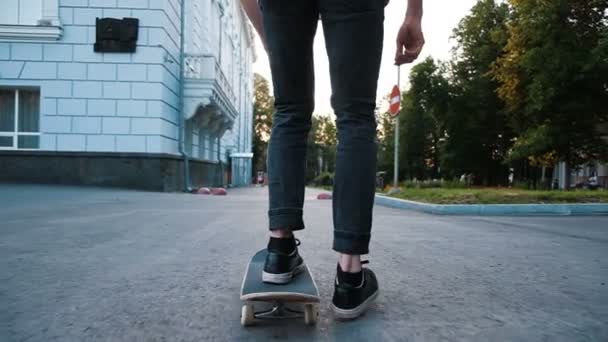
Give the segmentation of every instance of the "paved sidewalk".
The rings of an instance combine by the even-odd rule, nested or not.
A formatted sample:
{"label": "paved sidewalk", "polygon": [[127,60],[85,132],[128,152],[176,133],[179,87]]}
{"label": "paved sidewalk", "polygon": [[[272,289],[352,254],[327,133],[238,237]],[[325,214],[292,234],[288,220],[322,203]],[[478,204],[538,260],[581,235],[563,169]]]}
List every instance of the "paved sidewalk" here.
{"label": "paved sidewalk", "polygon": [[375,204],[393,208],[418,211],[425,213],[440,215],[486,216],[604,216],[608,215],[608,203],[574,203],[552,204],[435,204],[401,199],[379,194],[375,195]]}
{"label": "paved sidewalk", "polygon": [[370,264],[380,280],[381,292],[377,305],[360,321],[342,323],[332,321],[329,309],[336,258],[331,248],[331,201],[317,201],[315,189],[307,192],[305,220],[309,228],[297,236],[302,240],[301,251],[316,278],[322,297],[320,323],[310,328],[298,321],[242,329],[239,320],[241,304],[238,297],[243,270],[251,255],[266,244],[266,189],[232,189],[226,197],[141,192],[109,189],[0,184],[0,341],[145,341],[256,340],[407,341],[466,340],[489,341],[607,341],[608,333],[608,217],[529,217],[523,218],[443,217],[376,206]]}

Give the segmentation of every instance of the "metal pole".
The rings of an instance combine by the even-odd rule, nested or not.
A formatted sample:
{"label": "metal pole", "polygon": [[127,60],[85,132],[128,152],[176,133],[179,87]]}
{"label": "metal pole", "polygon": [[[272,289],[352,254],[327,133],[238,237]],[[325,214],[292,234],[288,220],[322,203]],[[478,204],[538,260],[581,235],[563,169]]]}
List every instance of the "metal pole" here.
{"label": "metal pole", "polygon": [[186,151],[185,146],[186,129],[184,107],[184,97],[185,75],[185,2],[182,1],[180,10],[181,20],[180,27],[181,31],[180,44],[180,77],[178,107],[179,105],[178,112],[180,117],[178,118],[179,134],[178,150],[183,159],[184,192],[188,192],[192,191],[189,168],[189,157]]}
{"label": "metal pole", "polygon": [[[395,130],[394,134],[395,136],[394,159],[394,172],[393,187],[396,188],[398,187],[399,157],[399,115],[395,116],[396,123],[395,124]],[[400,91],[400,66],[399,64],[398,69],[397,85]]]}

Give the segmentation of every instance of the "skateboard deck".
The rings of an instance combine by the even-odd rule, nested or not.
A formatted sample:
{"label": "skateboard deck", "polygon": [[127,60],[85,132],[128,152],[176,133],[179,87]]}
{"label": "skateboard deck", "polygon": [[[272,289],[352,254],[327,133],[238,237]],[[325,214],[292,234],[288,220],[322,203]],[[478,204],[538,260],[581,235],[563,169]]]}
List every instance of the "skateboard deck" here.
{"label": "skateboard deck", "polygon": [[[241,323],[245,326],[254,324],[256,319],[273,319],[304,318],[306,323],[310,325],[316,323],[318,314],[319,292],[309,269],[306,265],[303,271],[296,275],[290,283],[279,285],[262,282],[262,274],[267,252],[266,248],[257,252],[248,264],[243,280],[240,298],[244,302],[241,315]],[[273,308],[260,311],[256,311],[256,302],[259,308],[263,302],[271,303]],[[303,307],[303,311],[289,306]]]}

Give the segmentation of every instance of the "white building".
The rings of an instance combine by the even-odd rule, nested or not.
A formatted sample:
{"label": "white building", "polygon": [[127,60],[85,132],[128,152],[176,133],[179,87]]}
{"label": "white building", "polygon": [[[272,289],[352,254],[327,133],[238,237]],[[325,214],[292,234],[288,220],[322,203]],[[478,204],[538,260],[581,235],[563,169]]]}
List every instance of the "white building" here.
{"label": "white building", "polygon": [[[0,181],[19,181],[111,185],[166,191],[182,190],[189,186],[248,185],[251,175],[252,110],[253,87],[251,66],[254,58],[252,32],[238,0],[3,0],[0,15],[0,171]],[[99,42],[96,18],[137,18],[138,24],[135,52],[95,52],[94,43]],[[109,45],[128,44],[128,35],[122,26],[101,26],[102,34],[116,35]]]}
{"label": "white building", "polygon": [[[596,160],[595,162],[570,170],[570,177],[569,181],[570,187],[575,187],[580,184],[584,184],[592,179],[594,179],[595,184],[599,187],[608,189],[608,164],[604,164]],[[560,161],[554,169],[553,174],[553,179],[557,181],[557,186],[561,189],[565,189],[566,185],[566,164]]]}
{"label": "white building", "polygon": [[[566,180],[569,176],[568,182],[570,187],[574,187],[590,183],[600,188],[608,189],[608,163],[602,162],[597,160],[584,165],[580,165],[576,167],[571,167],[568,176],[565,163],[559,162],[553,170],[553,180],[557,182],[557,187],[564,190],[566,186]],[[604,124],[598,126],[598,129],[606,143],[608,143],[608,125]]]}

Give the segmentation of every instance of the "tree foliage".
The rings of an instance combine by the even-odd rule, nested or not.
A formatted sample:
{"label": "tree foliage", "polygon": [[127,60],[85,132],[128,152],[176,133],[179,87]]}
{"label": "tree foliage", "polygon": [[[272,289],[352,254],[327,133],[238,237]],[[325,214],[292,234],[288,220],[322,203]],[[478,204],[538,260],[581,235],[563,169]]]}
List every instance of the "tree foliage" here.
{"label": "tree foliage", "polygon": [[[403,178],[454,178],[464,174],[474,174],[476,183],[488,185],[506,184],[510,167],[519,178],[534,177],[534,168],[552,168],[559,160],[573,166],[607,158],[608,96],[608,4],[605,0],[512,0],[508,1],[480,0],[452,32],[456,43],[451,61],[445,62],[426,59],[414,67],[410,75],[410,88],[404,93],[400,118],[400,172]],[[387,171],[392,170],[394,126],[386,113],[378,117],[381,124],[379,166]]]}
{"label": "tree foliage", "polygon": [[312,116],[317,122],[317,129],[314,133],[315,138],[314,143],[318,150],[318,152],[321,158],[321,170],[318,170],[318,173],[323,172],[333,172],[335,168],[335,164],[337,148],[337,130],[334,118],[329,116]]}
{"label": "tree foliage", "polygon": [[253,163],[254,167],[252,171],[254,172],[266,170],[266,163],[268,142],[272,125],[272,116],[274,109],[274,99],[270,94],[269,84],[267,80],[259,74],[254,74],[254,91],[253,114],[253,154],[254,152]]}
{"label": "tree foliage", "polygon": [[512,152],[513,158],[527,157],[531,159],[541,159],[549,154],[573,167],[597,159],[606,159],[608,150],[599,128],[608,121],[608,24],[606,14],[608,3],[604,0],[561,0],[549,1],[527,0],[511,0],[512,14],[508,28],[509,38],[502,55],[496,61],[492,73],[500,83],[498,93],[507,106],[511,123],[523,141],[516,143]]}
{"label": "tree foliage", "polygon": [[445,117],[446,141],[443,147],[442,162],[447,175],[451,177],[457,177],[465,173],[475,174],[478,182],[484,184],[505,184],[508,172],[503,162],[507,152],[512,134],[504,113],[504,105],[495,92],[498,84],[489,73],[496,58],[501,55],[507,40],[507,21],[509,12],[507,4],[497,4],[492,0],[481,0],[472,9],[470,14],[461,20],[454,32],[454,37],[457,43],[452,62],[450,63],[451,103]]}
{"label": "tree foliage", "polygon": [[[489,74],[490,68],[506,42],[506,22],[508,11],[507,5],[497,5],[491,0],[481,0],[472,10],[471,14],[463,19],[453,33],[457,43],[452,62],[436,62],[431,57],[413,67],[409,78],[410,88],[403,94],[400,136],[400,173],[405,179],[440,178],[454,178],[466,173],[475,173],[479,181],[487,184],[506,183],[507,169],[503,162],[512,134],[506,122],[502,103],[495,92],[498,84]],[[384,155],[379,155],[379,165],[385,164]],[[384,143],[384,150],[393,150]]]}

